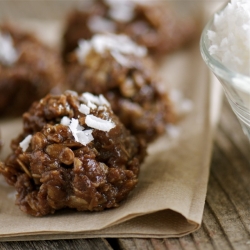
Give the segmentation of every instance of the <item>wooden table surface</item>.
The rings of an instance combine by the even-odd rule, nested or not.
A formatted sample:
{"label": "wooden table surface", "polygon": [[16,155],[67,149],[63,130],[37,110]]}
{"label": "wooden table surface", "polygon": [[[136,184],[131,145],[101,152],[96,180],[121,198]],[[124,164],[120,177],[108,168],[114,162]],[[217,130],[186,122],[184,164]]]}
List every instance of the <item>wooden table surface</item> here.
{"label": "wooden table surface", "polygon": [[225,250],[230,249],[239,250],[250,249],[250,145],[246,137],[244,136],[238,121],[232,112],[226,100],[224,100],[219,125],[215,135],[214,146],[211,164],[211,168],[206,201],[203,218],[202,226],[197,232],[181,238],[159,239],[88,239],[48,241],[12,242],[4,242],[0,243],[0,249],[40,249],[58,249],[63,250],[68,249],[72,250],[76,249],[93,250],[109,250],[113,249],[118,250],[190,250],[194,249],[203,250],[208,250],[212,249]]}

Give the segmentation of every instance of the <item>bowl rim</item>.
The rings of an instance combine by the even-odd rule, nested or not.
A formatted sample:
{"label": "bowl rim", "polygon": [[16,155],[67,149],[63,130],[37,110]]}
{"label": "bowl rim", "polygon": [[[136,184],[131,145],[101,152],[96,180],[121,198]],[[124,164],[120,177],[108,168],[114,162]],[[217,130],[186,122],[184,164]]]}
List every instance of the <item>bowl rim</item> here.
{"label": "bowl rim", "polygon": [[207,32],[212,25],[213,25],[214,19],[216,14],[218,14],[224,10],[228,4],[229,3],[225,4],[222,8],[215,12],[203,29],[200,40],[200,49],[202,57],[205,62],[215,75],[223,79],[227,80],[228,83],[241,90],[250,94],[250,76],[249,76],[242,74],[230,69],[224,65],[222,63],[209,53],[208,48],[208,44],[209,40],[207,34]]}

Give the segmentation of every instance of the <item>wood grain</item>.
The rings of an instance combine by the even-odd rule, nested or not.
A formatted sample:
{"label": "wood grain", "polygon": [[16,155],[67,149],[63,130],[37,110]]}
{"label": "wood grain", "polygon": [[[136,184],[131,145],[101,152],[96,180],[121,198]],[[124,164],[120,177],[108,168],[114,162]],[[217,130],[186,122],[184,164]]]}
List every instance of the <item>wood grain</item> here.
{"label": "wood grain", "polygon": [[62,250],[97,250],[101,249],[106,250],[111,250],[113,249],[105,239],[84,239],[86,240],[81,239],[77,240],[69,240],[47,241],[31,241],[23,242],[25,241],[15,242],[0,242],[0,250],[23,250],[21,249],[30,250],[48,250],[46,249],[53,250],[59,249]]}
{"label": "wood grain", "polygon": [[222,113],[218,129],[215,135],[214,147],[211,165],[211,171],[208,185],[208,189],[202,224],[200,229],[196,232],[181,238],[161,239],[91,239],[49,241],[13,242],[0,242],[0,250],[3,249],[57,249],[66,250],[70,249],[103,250],[203,250],[241,250],[250,249],[250,146],[249,142],[241,129],[240,125],[227,102],[225,101],[222,109]]}

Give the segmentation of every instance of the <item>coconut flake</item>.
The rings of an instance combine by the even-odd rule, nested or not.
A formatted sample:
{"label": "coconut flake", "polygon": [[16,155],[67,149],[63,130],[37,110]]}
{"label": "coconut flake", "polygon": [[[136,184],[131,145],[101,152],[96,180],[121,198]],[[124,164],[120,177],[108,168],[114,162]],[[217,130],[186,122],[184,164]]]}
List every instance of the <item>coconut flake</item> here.
{"label": "coconut flake", "polygon": [[94,139],[92,135],[92,131],[93,131],[92,129],[88,129],[88,130],[81,131],[77,131],[76,135],[77,134],[78,141],[82,144],[86,146],[89,142],[93,141]]}
{"label": "coconut flake", "polygon": [[109,14],[110,17],[117,21],[122,22],[128,22],[132,20],[134,16],[134,12],[135,4],[133,1],[123,0],[105,0],[106,4],[109,5],[110,9],[108,14]]}
{"label": "coconut flake", "polygon": [[120,53],[129,55],[130,54],[140,57],[142,57],[146,55],[147,51],[145,47],[137,45],[137,44],[132,41],[129,37],[125,35],[106,34],[100,35],[102,34],[98,35],[95,35],[92,40],[92,43],[95,50],[99,53],[103,53],[107,50],[114,51],[116,51]]}
{"label": "coconut flake", "polygon": [[6,34],[2,34],[0,31],[0,63],[4,64],[2,65],[10,66],[14,64],[18,59],[19,56],[16,50],[13,45],[13,41],[10,35]]}
{"label": "coconut flake", "polygon": [[81,103],[79,110],[79,112],[84,113],[82,114],[88,115],[90,112],[90,107],[86,106],[88,105],[82,104]]}
{"label": "coconut flake", "polygon": [[84,127],[83,127],[79,124],[79,120],[77,119],[72,118],[69,127],[74,137],[75,141],[79,142],[80,143],[85,146],[90,142],[94,140],[93,136],[92,135],[92,129],[84,130]]}
{"label": "coconut flake", "polygon": [[80,99],[86,103],[89,103],[90,101],[90,105],[94,105],[92,104],[94,103],[98,105],[105,105],[109,107],[110,105],[110,103],[108,101],[102,94],[98,96],[92,95],[91,93],[87,92],[86,92],[81,95]]}
{"label": "coconut flake", "polygon": [[113,128],[116,126],[112,121],[108,121],[100,118],[93,115],[87,115],[85,121],[88,126],[95,129],[103,131],[108,132]]}
{"label": "coconut flake", "polygon": [[109,107],[110,107],[110,104],[106,98],[101,94],[100,96],[99,94],[99,100],[101,105],[105,105]]}
{"label": "coconut flake", "polygon": [[99,106],[98,109],[98,111],[105,111],[106,110],[105,106]]}
{"label": "coconut flake", "polygon": [[94,109],[98,107],[95,105],[102,106],[100,105],[105,105],[109,107],[110,105],[110,104],[107,100],[103,95],[96,96],[88,92],[83,93],[80,97],[80,100],[86,103],[89,108]]}
{"label": "coconut flake", "polygon": [[130,59],[116,51],[112,51],[111,54],[115,59],[117,62],[126,67],[128,67],[130,64]]}
{"label": "coconut flake", "polygon": [[25,152],[28,148],[30,144],[32,137],[32,135],[27,135],[29,136],[26,136],[24,140],[19,143],[19,145],[22,149],[23,152]]}
{"label": "coconut flake", "polygon": [[112,21],[110,21],[107,19],[103,18],[99,16],[93,16],[91,17],[90,17],[87,23],[88,28],[94,33],[100,33],[104,32],[115,33],[116,28],[116,24]]}
{"label": "coconut flake", "polygon": [[78,142],[79,142],[78,135],[77,137],[77,132],[84,130],[84,127],[80,126],[79,124],[79,120],[74,118],[72,118],[70,123],[69,127],[73,135],[75,140]]}
{"label": "coconut flake", "polygon": [[88,101],[87,106],[91,108],[92,109],[96,109],[98,107],[90,101]]}
{"label": "coconut flake", "polygon": [[138,57],[142,57],[146,56],[147,52],[146,48],[138,45],[132,41],[129,37],[125,35],[105,34],[98,34],[94,36],[90,41],[80,40],[79,45],[76,51],[76,53],[79,63],[84,63],[86,56],[91,52],[89,51],[93,50],[97,53],[102,54],[109,50],[112,55],[119,63],[127,65],[127,58],[123,58],[129,55],[133,55]]}
{"label": "coconut flake", "polygon": [[87,40],[80,39],[78,43],[78,48],[76,50],[76,55],[79,62],[79,63],[83,64],[87,55],[88,55],[91,50],[92,47],[90,42],[86,41]]}
{"label": "coconut flake", "polygon": [[61,120],[60,124],[64,125],[65,126],[69,126],[71,121],[70,118],[69,118],[66,116],[64,116]]}
{"label": "coconut flake", "polygon": [[92,103],[96,103],[94,104],[100,105],[100,101],[98,97],[99,96],[96,96],[88,92],[86,92],[81,95],[82,99],[86,102],[90,101]]}

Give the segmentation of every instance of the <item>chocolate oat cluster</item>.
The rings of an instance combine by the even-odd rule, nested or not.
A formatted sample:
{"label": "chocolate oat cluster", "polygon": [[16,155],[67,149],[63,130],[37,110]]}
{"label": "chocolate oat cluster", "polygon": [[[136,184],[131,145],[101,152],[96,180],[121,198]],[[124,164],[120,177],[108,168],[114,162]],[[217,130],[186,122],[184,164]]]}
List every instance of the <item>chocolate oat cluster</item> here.
{"label": "chocolate oat cluster", "polygon": [[23,212],[36,216],[41,216],[54,213],[56,210],[68,207],[81,211],[99,211],[117,206],[127,196],[137,183],[140,165],[145,156],[145,144],[134,137],[130,133],[113,113],[108,102],[102,95],[96,96],[89,93],[79,94],[69,91],[59,96],[48,95],[32,105],[28,112],[23,115],[23,131],[11,144],[12,152],[4,163],[0,163],[0,173],[4,175],[8,183],[16,188],[17,192],[16,203]]}
{"label": "chocolate oat cluster", "polygon": [[131,132],[138,137],[145,139],[147,142],[151,142],[165,131],[166,124],[174,122],[175,118],[172,110],[172,106],[167,94],[154,73],[154,65],[147,55],[147,49],[134,43],[130,38],[124,35],[104,34],[95,35],[90,41],[82,40],[79,42],[79,46],[71,58],[71,63],[68,70],[68,81],[70,88],[80,92],[87,91],[96,94],[103,94],[109,101],[114,112]]}
{"label": "chocolate oat cluster", "polygon": [[76,48],[80,39],[89,39],[95,34],[109,32],[107,33],[125,34],[132,38],[137,43],[144,46],[149,50],[150,54],[163,55],[178,48],[192,40],[197,32],[197,24],[193,17],[189,16],[182,17],[179,12],[177,14],[173,7],[162,1],[148,1],[126,0],[96,0],[92,5],[85,9],[77,9],[69,14],[63,39],[63,55],[66,62],[68,54]]}
{"label": "chocolate oat cluster", "polygon": [[32,35],[7,24],[0,25],[0,116],[13,115],[20,115],[29,108],[33,101],[38,100],[51,91],[55,93],[62,87],[64,80],[63,71],[61,65],[61,60],[59,56],[56,52],[44,45]]}

